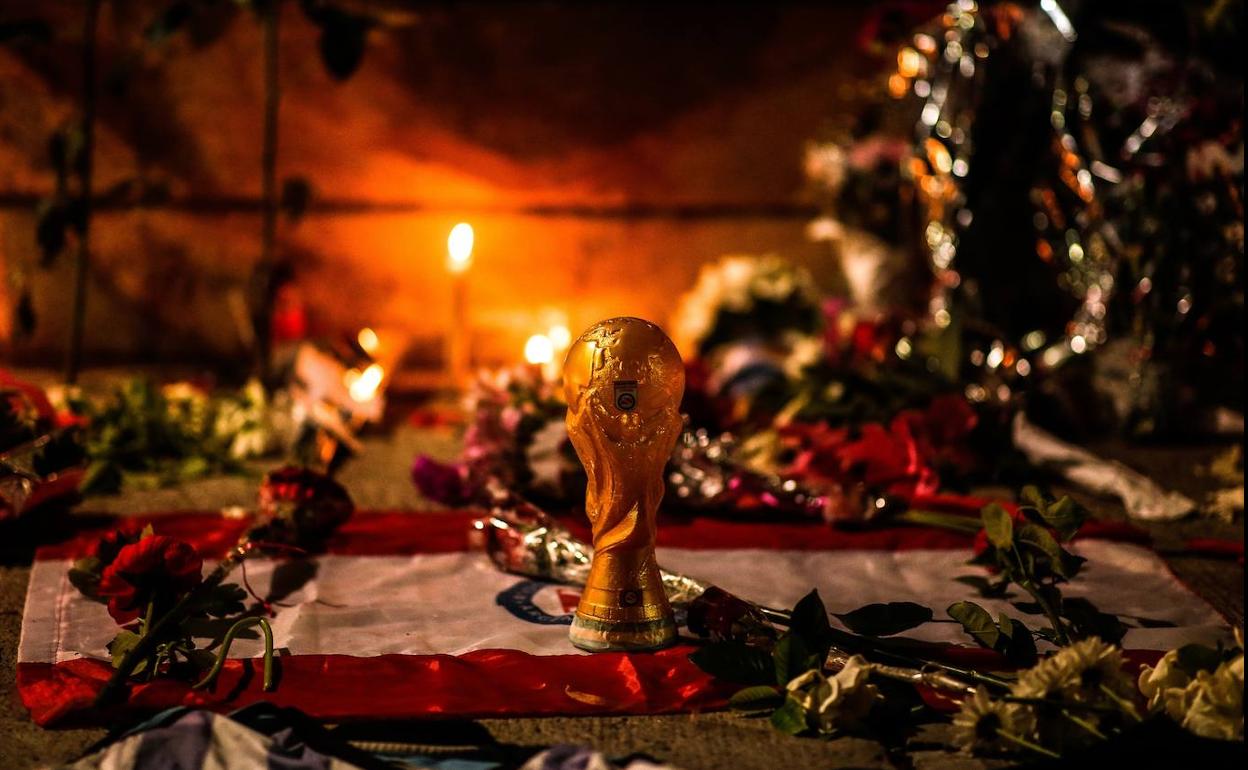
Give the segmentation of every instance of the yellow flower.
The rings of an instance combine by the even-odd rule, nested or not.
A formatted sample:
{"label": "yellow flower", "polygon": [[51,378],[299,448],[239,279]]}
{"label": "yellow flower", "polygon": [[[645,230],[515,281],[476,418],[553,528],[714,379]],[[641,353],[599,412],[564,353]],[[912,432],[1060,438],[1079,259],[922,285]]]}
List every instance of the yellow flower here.
{"label": "yellow flower", "polygon": [[1184,691],[1185,712],[1181,722],[1182,727],[1199,736],[1224,740],[1243,740],[1244,732],[1243,697],[1244,691],[1244,658],[1241,654],[1232,660],[1222,663],[1214,672],[1200,671]]}
{"label": "yellow flower", "polygon": [[997,749],[1016,749],[1017,745],[1003,737],[1002,733],[1022,738],[1032,731],[1034,724],[1034,716],[1029,709],[1019,705],[992,700],[985,689],[980,686],[972,696],[963,700],[959,712],[953,719],[953,743],[966,751]]}

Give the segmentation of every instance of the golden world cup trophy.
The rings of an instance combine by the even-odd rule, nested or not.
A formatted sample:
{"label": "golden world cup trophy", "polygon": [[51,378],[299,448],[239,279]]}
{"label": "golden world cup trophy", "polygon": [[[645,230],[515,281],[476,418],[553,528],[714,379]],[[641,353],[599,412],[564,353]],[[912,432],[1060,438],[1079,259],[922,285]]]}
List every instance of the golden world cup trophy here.
{"label": "golden world cup trophy", "polygon": [[676,347],[658,326],[638,318],[613,318],[592,326],[570,347],[564,367],[568,435],[588,475],[586,507],[591,524],[594,553],[590,570],[569,634],[574,646],[591,652],[656,649],[674,642],[676,635],[674,617],[664,591],[654,553],[657,509],[664,492],[663,471],[683,425],[678,408],[684,391],[684,367]]}

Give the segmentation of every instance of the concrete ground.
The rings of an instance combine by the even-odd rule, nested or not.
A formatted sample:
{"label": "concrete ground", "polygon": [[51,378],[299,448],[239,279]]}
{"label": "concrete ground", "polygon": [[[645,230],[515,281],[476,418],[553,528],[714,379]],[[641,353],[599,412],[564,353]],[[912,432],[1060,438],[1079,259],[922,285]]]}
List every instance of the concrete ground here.
{"label": "concrete ground", "polygon": [[[615,757],[643,753],[690,770],[718,768],[827,767],[939,769],[996,767],[1004,763],[970,758],[946,748],[947,727],[929,724],[892,747],[854,736],[828,740],[786,737],[770,729],[767,721],[730,712],[676,716],[515,719],[488,719],[460,726],[504,744],[535,747],[559,743],[590,744]],[[106,733],[101,729],[44,730],[31,723],[14,690],[14,669],[22,609],[34,543],[54,541],[73,521],[61,518],[30,521],[0,532],[0,769],[16,770],[73,759]],[[456,452],[457,438],[451,430],[400,428],[387,435],[368,438],[363,454],[347,464],[339,475],[361,508],[407,508],[424,511],[434,507],[414,490],[406,473],[417,451],[448,458]],[[250,504],[254,498],[255,480],[227,478],[208,480],[175,488],[91,500],[79,507],[78,515],[100,512],[134,513],[183,509],[213,509],[227,505]],[[1199,498],[1211,485],[1201,473],[1219,447],[1175,448],[1105,445],[1097,449],[1156,477],[1161,483]],[[1237,624],[1243,625],[1243,566],[1232,561],[1177,555],[1167,557],[1176,573]],[[1146,526],[1163,552],[1175,551],[1191,536],[1243,539],[1242,519],[1233,525],[1205,519]],[[1122,518],[1124,514],[1116,503],[1080,497],[1102,518]]]}

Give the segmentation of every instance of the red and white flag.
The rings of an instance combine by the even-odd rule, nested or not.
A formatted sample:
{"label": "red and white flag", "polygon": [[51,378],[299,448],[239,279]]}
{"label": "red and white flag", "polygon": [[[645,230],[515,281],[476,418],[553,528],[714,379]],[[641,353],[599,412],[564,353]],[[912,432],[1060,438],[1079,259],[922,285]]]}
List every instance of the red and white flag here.
{"label": "red and white flag", "polygon": [[[690,643],[654,653],[581,653],[568,643],[568,625],[579,594],[576,589],[500,573],[484,553],[469,549],[470,513],[359,512],[331,539],[327,554],[304,560],[254,558],[246,561],[246,582],[277,609],[271,622],[279,655],[278,686],[271,694],[260,689],[260,640],[237,640],[221,677],[210,691],[193,691],[184,683],[163,678],[132,686],[129,705],[145,711],[182,704],[228,711],[259,699],[292,706],[324,719],[580,714],[647,714],[723,707],[728,690],[689,663]],[[846,533],[817,524],[668,519],[660,523],[658,557],[663,567],[705,580],[767,606],[790,607],[814,586],[832,613],[843,613],[873,602],[912,601],[934,608],[938,619],[952,602],[974,598],[995,615],[1001,610],[1027,620],[1008,600],[981,599],[955,577],[982,574],[982,568],[967,565],[971,542],[963,535],[912,527]],[[66,577],[73,560],[90,552],[102,529],[37,552],[23,619],[18,668],[18,688],[35,721],[42,725],[93,720],[90,704],[112,671],[106,645],[119,630],[104,606],[82,597]],[[1085,597],[1131,626],[1122,644],[1139,661],[1188,642],[1212,643],[1226,635],[1226,620],[1178,581],[1133,530],[1090,522],[1070,549],[1089,560],[1065,594]],[[221,557],[237,540],[246,523],[213,515],[178,514],[151,518],[157,532],[190,541],[208,560]],[[905,634],[912,638],[964,647],[969,642],[956,623],[928,623]],[[245,574],[237,569],[230,579],[241,582]]]}

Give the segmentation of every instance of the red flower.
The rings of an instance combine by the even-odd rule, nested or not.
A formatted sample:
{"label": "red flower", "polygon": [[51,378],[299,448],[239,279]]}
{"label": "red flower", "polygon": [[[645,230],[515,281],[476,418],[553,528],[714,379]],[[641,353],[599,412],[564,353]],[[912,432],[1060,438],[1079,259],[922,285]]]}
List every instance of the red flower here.
{"label": "red flower", "polygon": [[122,547],[111,564],[103,571],[98,590],[100,597],[108,600],[108,611],[115,621],[123,625],[137,618],[149,602],[161,595],[166,599],[173,599],[195,588],[202,580],[202,558],[190,544],[168,536],[154,535]]}
{"label": "red flower", "polygon": [[320,544],[353,514],[354,505],[347,491],[339,484],[327,475],[310,469],[292,466],[286,466],[267,473],[261,484],[258,497],[258,512],[261,525],[252,532],[252,539],[307,548]]}
{"label": "red flower", "polygon": [[97,542],[95,549],[95,555],[99,560],[101,569],[111,565],[122,549],[127,546],[138,542],[142,537],[141,527],[132,522],[127,522],[117,529],[107,533]]}

